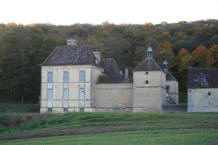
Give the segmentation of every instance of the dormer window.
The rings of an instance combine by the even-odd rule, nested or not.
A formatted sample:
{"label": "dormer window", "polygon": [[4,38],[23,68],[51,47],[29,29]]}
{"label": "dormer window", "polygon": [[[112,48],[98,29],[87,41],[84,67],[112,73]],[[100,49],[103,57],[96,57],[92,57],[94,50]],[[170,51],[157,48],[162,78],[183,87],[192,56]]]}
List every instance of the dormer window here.
{"label": "dormer window", "polygon": [[98,60],[96,58],[95,63],[98,64],[99,64]]}

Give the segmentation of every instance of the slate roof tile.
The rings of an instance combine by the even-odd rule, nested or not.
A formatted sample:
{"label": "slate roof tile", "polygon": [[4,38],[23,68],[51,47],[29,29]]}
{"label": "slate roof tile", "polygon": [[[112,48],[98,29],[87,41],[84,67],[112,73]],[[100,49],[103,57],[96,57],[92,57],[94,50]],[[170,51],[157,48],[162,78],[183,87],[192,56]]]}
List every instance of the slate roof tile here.
{"label": "slate roof tile", "polygon": [[218,88],[218,69],[214,69],[198,68],[189,68],[188,73],[188,88]]}
{"label": "slate roof tile", "polygon": [[162,71],[162,69],[161,68],[153,58],[147,58],[142,61],[142,62],[138,64],[134,70],[135,71]]}
{"label": "slate roof tile", "polygon": [[44,66],[48,66],[53,65],[51,66],[58,65],[84,65],[86,64],[97,65],[96,63],[96,59],[92,52],[90,47],[86,44],[82,44],[78,45],[73,45],[57,46],[44,61],[41,65]]}
{"label": "slate roof tile", "polygon": [[99,77],[97,84],[98,83],[123,83],[124,81],[123,75],[122,77],[120,74],[120,69],[117,63],[114,58],[104,58],[106,59],[102,60],[101,64],[103,69],[104,69],[104,75]]}

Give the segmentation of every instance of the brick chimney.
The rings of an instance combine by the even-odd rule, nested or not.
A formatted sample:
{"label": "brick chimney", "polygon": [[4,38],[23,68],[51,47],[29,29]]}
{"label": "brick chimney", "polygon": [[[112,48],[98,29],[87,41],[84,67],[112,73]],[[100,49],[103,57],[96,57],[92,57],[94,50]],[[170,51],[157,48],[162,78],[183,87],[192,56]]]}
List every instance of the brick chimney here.
{"label": "brick chimney", "polygon": [[125,68],[125,73],[124,82],[127,83],[130,81],[129,78],[129,73],[128,68]]}
{"label": "brick chimney", "polygon": [[73,39],[68,39],[67,41],[67,45],[77,45],[77,40]]}

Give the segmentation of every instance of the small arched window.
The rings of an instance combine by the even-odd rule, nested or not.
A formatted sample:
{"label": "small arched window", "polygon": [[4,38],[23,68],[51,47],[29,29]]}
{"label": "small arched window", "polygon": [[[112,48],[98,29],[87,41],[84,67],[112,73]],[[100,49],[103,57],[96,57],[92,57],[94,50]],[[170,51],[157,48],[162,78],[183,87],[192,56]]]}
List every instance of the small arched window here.
{"label": "small arched window", "polygon": [[149,84],[149,81],[147,79],[145,83],[148,84]]}
{"label": "small arched window", "polygon": [[208,92],[208,96],[212,95],[211,94],[211,92]]}
{"label": "small arched window", "polygon": [[148,72],[144,73],[147,75],[148,75]]}

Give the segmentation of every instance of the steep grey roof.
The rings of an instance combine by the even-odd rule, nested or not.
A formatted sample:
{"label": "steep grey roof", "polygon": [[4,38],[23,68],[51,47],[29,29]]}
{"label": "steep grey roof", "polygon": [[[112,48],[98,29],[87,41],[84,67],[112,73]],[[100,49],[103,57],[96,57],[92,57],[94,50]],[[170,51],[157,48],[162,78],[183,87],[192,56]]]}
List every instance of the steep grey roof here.
{"label": "steep grey roof", "polygon": [[120,69],[115,59],[113,58],[105,58],[101,63],[103,70],[104,68],[104,73],[108,75],[111,75],[121,77],[120,73]]}
{"label": "steep grey roof", "polygon": [[153,58],[148,58],[144,59],[141,63],[138,64],[134,70],[135,71],[161,71],[162,69],[161,68],[156,62]]}
{"label": "steep grey roof", "polygon": [[167,73],[166,74],[166,80],[169,81],[177,81],[175,77],[167,70],[163,72]]}
{"label": "steep grey roof", "polygon": [[105,59],[101,62],[101,63],[103,70],[104,68],[104,73],[105,75],[99,77],[97,84],[98,83],[121,83],[123,82],[123,78],[120,74],[120,69],[117,63],[114,58],[107,58]]}
{"label": "steep grey roof", "polygon": [[189,68],[188,73],[188,88],[218,88],[218,69],[213,69],[197,68]]}
{"label": "steep grey roof", "polygon": [[90,47],[86,44],[83,44],[79,45],[73,45],[57,46],[44,61],[41,65],[43,66],[58,65],[78,65],[89,64],[96,65],[96,59],[92,52]]}

